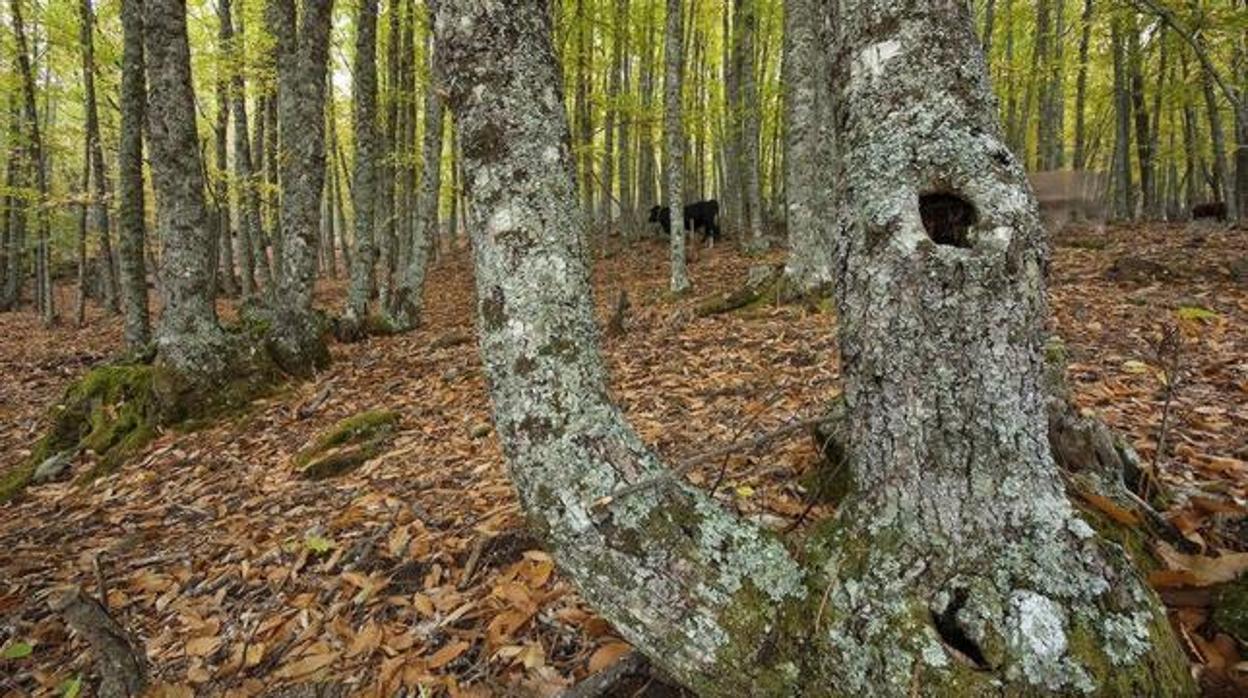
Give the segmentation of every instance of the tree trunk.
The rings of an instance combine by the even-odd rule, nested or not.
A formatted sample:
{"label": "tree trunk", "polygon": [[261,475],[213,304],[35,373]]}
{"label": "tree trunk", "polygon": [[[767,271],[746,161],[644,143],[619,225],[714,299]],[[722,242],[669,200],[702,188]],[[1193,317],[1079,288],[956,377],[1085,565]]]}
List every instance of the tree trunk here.
{"label": "tree trunk", "polygon": [[1233,205],[1233,187],[1229,174],[1227,162],[1226,143],[1221,114],[1212,79],[1207,69],[1202,69],[1201,73],[1202,87],[1204,94],[1213,150],[1213,187],[1215,199],[1231,206]]}
{"label": "tree trunk", "polygon": [[50,242],[49,195],[47,169],[37,105],[36,90],[22,13],[22,0],[10,0],[18,63],[24,101],[25,137],[29,140],[26,149],[30,169],[34,174],[37,198],[35,207],[37,224],[39,273],[37,277],[42,321],[45,326],[51,326],[56,321],[55,298],[53,291]]}
{"label": "tree trunk", "polygon": [[218,75],[216,83],[216,123],[214,128],[215,146],[214,152],[216,169],[213,178],[213,189],[216,207],[218,253],[219,285],[226,295],[233,296],[239,293],[239,282],[235,275],[235,260],[230,199],[228,154],[229,150],[230,88],[228,71],[233,67],[228,60],[231,54],[232,24],[229,14],[230,8],[228,0],[219,0],[217,6],[219,31],[218,36],[218,51],[220,63],[217,69]]}
{"label": "tree trunk", "polygon": [[[586,600],[667,673],[704,696],[1098,693],[1102,695],[1192,695],[1187,665],[1155,596],[1131,570],[1121,550],[1104,543],[1070,509],[1048,448],[1040,341],[1044,332],[1043,233],[1021,169],[1001,141],[981,55],[963,3],[904,5],[878,0],[846,3],[834,73],[846,105],[842,131],[846,233],[837,247],[849,275],[840,280],[847,395],[852,414],[854,496],[796,557],[775,537],[736,517],[665,469],[609,400],[577,218],[569,215],[577,196],[548,16],[541,0],[443,5],[436,26],[450,82],[450,101],[463,135],[475,257],[479,335],[498,431],[523,505],[539,533]],[[936,243],[923,231],[919,197],[931,188],[941,190],[935,235],[967,236],[972,250]],[[981,216],[968,232],[959,230],[968,204]],[[944,116],[932,129],[925,113]]]}
{"label": "tree trunk", "polygon": [[830,223],[831,188],[827,176],[832,154],[824,138],[823,123],[829,113],[826,62],[827,55],[821,32],[820,0],[787,0],[784,8],[785,14],[783,70],[785,85],[787,125],[785,167],[788,244],[789,248],[785,271],[786,283],[802,294],[820,293],[832,283]]}
{"label": "tree trunk", "polygon": [[122,74],[120,92],[120,138],[118,153],[119,282],[123,308],[125,345],[131,353],[141,353],[151,340],[145,258],[145,228],[142,144],[146,121],[146,100],[145,65],[143,45],[144,29],[143,0],[123,0],[121,11],[123,37]]}
{"label": "tree trunk", "polygon": [[656,79],[655,75],[656,53],[662,55],[656,48],[656,26],[659,22],[651,21],[646,23],[646,37],[642,57],[641,74],[639,80],[639,90],[641,94],[643,121],[640,126],[638,137],[638,200],[644,210],[655,205],[661,205],[661,196],[656,190],[656,177],[654,129]]}
{"label": "tree trunk", "polygon": [[225,375],[228,368],[225,334],[217,322],[212,265],[214,237],[204,197],[204,178],[198,142],[185,9],[183,0],[145,0],[144,35],[149,92],[147,120],[151,134],[150,157],[162,238],[160,267],[162,308],[156,339],[158,361],[180,374],[209,380]]}
{"label": "tree trunk", "polygon": [[750,245],[755,249],[763,249],[768,245],[763,230],[759,153],[761,108],[757,83],[755,42],[758,22],[757,0],[742,0],[738,16],[741,22],[741,55],[745,58],[741,70],[741,88],[744,112],[742,134],[743,149],[742,162],[745,191],[745,201],[748,208],[748,218]]}
{"label": "tree trunk", "polygon": [[396,244],[396,215],[395,196],[397,179],[396,150],[398,132],[398,82],[397,78],[399,54],[399,5],[397,0],[391,0],[388,12],[389,24],[389,35],[387,55],[387,69],[388,83],[385,117],[380,139],[375,218],[376,248],[376,274],[379,305],[382,309],[389,307],[394,269],[394,252]]}
{"label": "tree trunk", "polygon": [[1151,218],[1155,213],[1155,173],[1150,138],[1150,117],[1145,101],[1145,93],[1143,71],[1143,58],[1136,17],[1132,16],[1126,33],[1130,82],[1130,94],[1135,123],[1135,139],[1140,180],[1141,202],[1144,214]]}
{"label": "tree trunk", "polygon": [[324,178],[324,105],[332,0],[307,3],[297,18],[294,0],[268,0],[274,26],[277,30],[279,127],[284,135],[280,165],[280,228],[274,239],[281,239],[281,271],[277,280],[278,291],[273,300],[274,316],[268,345],[280,367],[291,375],[306,376],[328,364],[329,357],[320,320],[313,311],[312,304],[316,270],[317,206]]}
{"label": "tree trunk", "polygon": [[619,203],[622,230],[624,237],[631,239],[634,235],[637,224],[633,156],[633,123],[638,117],[632,92],[633,39],[630,10],[630,0],[616,0],[616,39],[621,48],[620,81],[620,92],[625,105],[617,119]]}
{"label": "tree trunk", "polygon": [[93,182],[93,191],[84,189],[84,194],[93,197],[90,222],[99,241],[98,261],[102,294],[101,302],[106,310],[115,313],[118,309],[118,300],[116,270],[112,250],[108,207],[110,198],[100,135],[98,111],[94,81],[95,71],[94,42],[94,18],[90,0],[80,0],[80,41],[82,48],[83,72],[83,88],[86,100],[85,109],[87,153],[90,175]]}
{"label": "tree trunk", "polygon": [[374,207],[378,197],[376,182],[377,171],[376,116],[377,89],[376,50],[377,43],[376,32],[378,0],[361,0],[357,14],[353,88],[354,170],[353,177],[354,239],[355,249],[346,309],[344,314],[342,336],[354,339],[359,337],[363,322],[368,313],[368,304],[373,292],[373,279],[376,251],[373,243],[374,231]]}
{"label": "tree trunk", "polygon": [[4,288],[0,296],[0,310],[15,310],[20,304],[22,288],[27,269],[26,241],[27,223],[27,200],[20,193],[27,184],[29,157],[23,144],[24,137],[22,128],[23,118],[17,95],[9,94],[10,134],[14,144],[10,147],[6,175],[7,191],[5,213],[8,232],[8,254]]}
{"label": "tree trunk", "polygon": [[1079,65],[1077,75],[1075,117],[1075,142],[1073,160],[1073,169],[1080,170],[1087,168],[1086,141],[1086,105],[1089,51],[1093,13],[1093,0],[1084,0],[1081,24],[1081,33],[1078,54]]}
{"label": "tree trunk", "polygon": [[418,327],[422,319],[424,286],[431,250],[437,246],[439,226],[439,196],[441,189],[441,170],[443,143],[443,104],[438,90],[444,89],[441,61],[434,46],[428,57],[429,80],[425,92],[425,130],[422,147],[422,170],[420,199],[416,206],[417,216],[411,248],[411,256],[403,270],[391,305],[390,322],[395,330],[405,331]]}
{"label": "tree trunk", "polygon": [[91,166],[91,154],[89,141],[84,140],[84,155],[80,194],[82,200],[79,207],[78,232],[76,243],[77,275],[77,293],[75,305],[75,327],[82,327],[85,323],[85,316],[86,300],[89,294],[88,286],[87,259],[88,210],[91,206],[89,201]]}
{"label": "tree trunk", "polygon": [[684,180],[683,157],[684,140],[682,116],[682,81],[683,73],[682,32],[683,16],[681,0],[666,0],[664,112],[665,163],[666,193],[670,216],[670,291],[675,294],[686,293],[690,288],[686,265],[686,242],[683,221]]}
{"label": "tree trunk", "polygon": [[1111,22],[1111,48],[1113,56],[1113,82],[1115,125],[1115,137],[1112,179],[1114,183],[1114,210],[1116,218],[1123,220],[1132,218],[1134,214],[1134,193],[1130,163],[1130,129],[1131,107],[1126,64],[1126,52],[1121,18],[1116,13]]}
{"label": "tree trunk", "polygon": [[[250,196],[254,197],[254,203],[249,205],[254,207],[255,227],[252,231],[254,264],[259,273],[259,280],[270,297],[276,290],[275,278],[276,272],[275,267],[280,265],[280,258],[270,258],[268,239],[279,234],[279,226],[266,219],[266,215],[271,207],[272,198],[268,192],[265,174],[266,150],[266,115],[269,111],[270,96],[262,93],[257,97],[254,130],[250,147],[251,159]],[[245,91],[239,90],[243,103],[245,114]],[[240,7],[239,20],[244,15]],[[240,34],[244,33],[240,22]]]}

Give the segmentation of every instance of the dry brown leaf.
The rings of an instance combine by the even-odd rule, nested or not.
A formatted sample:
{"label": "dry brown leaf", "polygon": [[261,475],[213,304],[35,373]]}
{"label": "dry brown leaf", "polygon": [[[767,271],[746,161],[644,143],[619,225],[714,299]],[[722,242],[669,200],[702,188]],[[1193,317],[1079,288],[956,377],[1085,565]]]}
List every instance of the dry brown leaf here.
{"label": "dry brown leaf", "polygon": [[212,655],[220,646],[222,641],[219,636],[196,637],[186,642],[185,644],[186,655],[200,657],[206,657]]}
{"label": "dry brown leaf", "polygon": [[380,646],[383,634],[381,626],[373,621],[369,621],[355,636],[347,652],[347,657],[352,657],[370,654]]}
{"label": "dry brown leaf", "polygon": [[292,679],[307,676],[327,667],[337,660],[338,652],[327,652],[329,653],[314,654],[306,656],[282,666],[274,673],[274,678],[285,679]]}
{"label": "dry brown leaf", "polygon": [[445,645],[428,658],[428,667],[430,670],[439,668],[449,663],[464,653],[471,645],[465,641],[455,641]]}
{"label": "dry brown leaf", "polygon": [[617,641],[607,643],[594,652],[589,659],[587,669],[590,674],[596,673],[615,663],[618,659],[627,654],[633,649],[630,644],[624,642]]}

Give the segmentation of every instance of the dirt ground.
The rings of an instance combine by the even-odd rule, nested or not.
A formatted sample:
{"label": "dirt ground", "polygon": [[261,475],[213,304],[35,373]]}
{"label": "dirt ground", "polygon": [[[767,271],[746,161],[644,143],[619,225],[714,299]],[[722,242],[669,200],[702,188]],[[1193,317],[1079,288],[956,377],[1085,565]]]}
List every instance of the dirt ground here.
{"label": "dirt ground", "polygon": [[[261,695],[294,683],[328,680],[363,695],[551,695],[620,657],[630,649],[581,600],[527,533],[489,420],[488,399],[472,333],[474,303],[468,255],[462,250],[440,258],[431,273],[425,326],[410,334],[333,347],[333,365],[312,380],[285,386],[244,413],[191,432],[168,431],[117,474],[80,486],[71,480],[39,486],[0,508],[0,648],[30,645],[30,656],[0,659],[0,695],[49,695],[93,674],[86,646],[48,609],[49,590],[72,582],[95,594],[103,580],[111,613],[143,642],[156,679],[174,695]],[[1070,231],[1056,238],[1051,273],[1053,327],[1068,347],[1068,376],[1078,403],[1127,436],[1146,464],[1153,464],[1167,393],[1171,404],[1159,475],[1173,499],[1167,515],[1210,556],[1248,553],[1248,537],[1240,534],[1248,493],[1248,231],[1156,225]],[[815,414],[840,389],[834,316],[794,307],[765,307],[703,319],[694,315],[696,303],[739,286],[751,265],[783,261],[781,252],[753,259],[722,243],[693,266],[694,297],[666,300],[666,250],[649,240],[605,255],[595,266],[596,300],[603,325],[622,288],[632,301],[625,335],[603,340],[615,396],[637,429],[671,463],[738,443]],[[43,329],[31,312],[0,314],[0,471],[23,461],[45,425],[43,416],[70,381],[120,349],[120,321],[92,309],[87,326]],[[800,435],[707,463],[687,475],[730,506],[777,528],[789,528],[808,508],[799,478],[816,463],[811,441]],[[400,413],[399,429],[380,455],[344,477],[313,483],[296,476],[292,455],[345,417],[383,407]],[[1245,648],[1209,623],[1208,598],[1164,591],[1183,640],[1199,670],[1233,686]],[[344,285],[327,282],[319,291],[321,307],[340,308]],[[1179,339],[1176,350],[1156,347],[1170,325]],[[1170,391],[1162,367],[1173,358],[1180,369]],[[803,526],[832,513],[818,507],[803,518]],[[91,467],[83,455],[73,472]]]}

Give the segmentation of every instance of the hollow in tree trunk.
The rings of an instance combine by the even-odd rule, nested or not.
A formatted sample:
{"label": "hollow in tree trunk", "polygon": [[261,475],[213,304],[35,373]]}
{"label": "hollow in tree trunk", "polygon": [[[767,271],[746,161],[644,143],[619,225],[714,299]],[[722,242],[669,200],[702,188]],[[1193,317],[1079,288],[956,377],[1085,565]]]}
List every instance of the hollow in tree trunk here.
{"label": "hollow in tree trunk", "polygon": [[1103,542],[1070,508],[1048,447],[1040,345],[1045,322],[1043,233],[1022,169],[1001,138],[983,62],[965,5],[945,0],[899,4],[886,0],[844,1],[832,75],[844,108],[837,139],[844,161],[836,255],[847,275],[838,280],[854,489],[835,519],[816,529],[799,555],[672,475],[629,427],[608,396],[576,206],[576,180],[545,1],[506,0],[443,5],[435,26],[450,82],[450,105],[461,128],[475,261],[480,346],[492,394],[494,418],[524,508],[558,561],[588,601],[658,665],[703,696],[1099,693],[1103,695],[1185,695],[1194,688],[1161,606],[1119,549]]}

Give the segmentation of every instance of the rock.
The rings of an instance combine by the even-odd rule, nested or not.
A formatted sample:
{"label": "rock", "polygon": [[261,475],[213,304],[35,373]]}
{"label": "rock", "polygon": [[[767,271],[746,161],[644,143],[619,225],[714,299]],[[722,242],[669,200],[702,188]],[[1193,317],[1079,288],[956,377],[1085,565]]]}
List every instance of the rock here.
{"label": "rock", "polygon": [[42,484],[54,481],[61,478],[67,471],[72,461],[73,451],[64,451],[46,459],[37,466],[32,476],[32,482],[36,484]]}
{"label": "rock", "polygon": [[1170,278],[1174,275],[1166,266],[1154,261],[1138,257],[1126,256],[1117,259],[1106,272],[1105,277],[1112,281],[1120,281],[1136,283],[1147,283]]}

